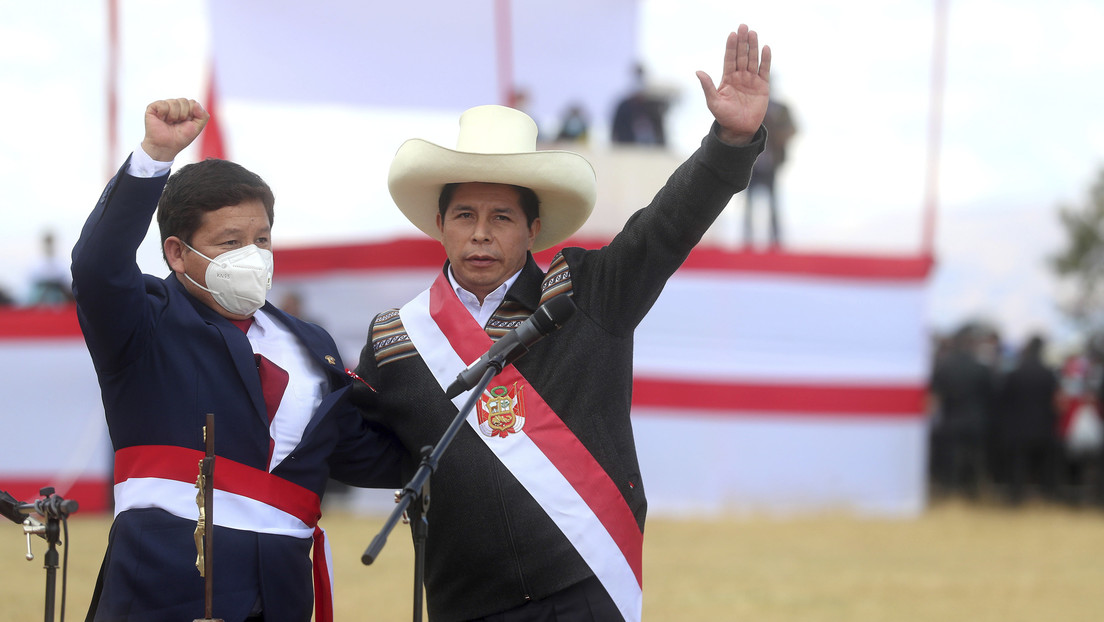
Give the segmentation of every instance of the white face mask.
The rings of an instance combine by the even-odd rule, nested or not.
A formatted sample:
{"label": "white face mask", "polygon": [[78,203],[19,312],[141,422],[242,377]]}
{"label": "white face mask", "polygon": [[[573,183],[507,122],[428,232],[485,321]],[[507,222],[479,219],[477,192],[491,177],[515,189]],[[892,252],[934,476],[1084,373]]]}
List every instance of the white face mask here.
{"label": "white face mask", "polygon": [[185,243],[188,248],[209,262],[206,272],[207,287],[202,286],[185,273],[185,277],[199,288],[212,294],[215,301],[228,312],[243,316],[250,316],[265,303],[267,290],[271,289],[273,270],[273,256],[271,251],[250,245],[223,253],[212,259],[201,253]]}

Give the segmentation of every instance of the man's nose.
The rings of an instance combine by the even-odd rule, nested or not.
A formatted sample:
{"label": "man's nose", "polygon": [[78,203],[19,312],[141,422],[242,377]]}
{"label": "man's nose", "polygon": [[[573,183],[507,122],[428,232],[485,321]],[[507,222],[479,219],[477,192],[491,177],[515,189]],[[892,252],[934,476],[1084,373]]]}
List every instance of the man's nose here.
{"label": "man's nose", "polygon": [[478,241],[489,241],[491,238],[491,226],[490,219],[478,218],[473,229],[472,236],[473,240]]}

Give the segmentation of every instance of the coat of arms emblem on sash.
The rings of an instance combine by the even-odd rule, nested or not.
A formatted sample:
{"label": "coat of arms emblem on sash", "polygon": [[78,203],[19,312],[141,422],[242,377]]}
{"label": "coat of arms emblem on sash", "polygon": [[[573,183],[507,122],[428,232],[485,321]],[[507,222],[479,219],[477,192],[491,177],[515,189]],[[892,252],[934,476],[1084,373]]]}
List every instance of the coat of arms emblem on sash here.
{"label": "coat of arms emblem on sash", "polygon": [[511,386],[499,386],[491,387],[484,391],[478,405],[478,418],[480,431],[487,436],[492,437],[498,436],[504,438],[510,434],[521,430],[525,422],[523,392],[524,387],[520,387],[515,383]]}

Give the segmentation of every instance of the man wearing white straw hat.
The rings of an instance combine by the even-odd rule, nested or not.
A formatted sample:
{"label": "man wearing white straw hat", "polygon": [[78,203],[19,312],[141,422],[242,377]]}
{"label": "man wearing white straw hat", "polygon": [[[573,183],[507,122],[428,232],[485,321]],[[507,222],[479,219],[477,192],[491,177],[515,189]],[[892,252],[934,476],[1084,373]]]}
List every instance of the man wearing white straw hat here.
{"label": "man wearing white straw hat", "polygon": [[402,144],[392,163],[388,186],[399,209],[421,230],[442,242],[449,261],[430,288],[401,308],[375,316],[358,366],[353,398],[367,417],[394,430],[413,457],[437,442],[468,396],[446,397],[446,388],[497,339],[527,319],[541,304],[557,296],[570,295],[578,310],[572,318],[495,377],[435,470],[426,549],[426,591],[430,617],[436,622],[456,620],[640,620],[642,604],[642,545],[646,506],[630,421],[633,332],[672,275],[736,192],[747,188],[754,159],[763,149],[766,131],[761,126],[769,98],[770,48],[759,49],[757,34],[743,25],[727,39],[723,74],[717,87],[706,73],[698,72],[707,104],[716,121],[697,152],[675,172],[650,205],[633,215],[609,245],[599,251],[564,247],[544,273],[530,254],[562,243],[586,221],[596,200],[595,171],[581,155],[563,151],[535,151],[536,125],[525,113],[498,106],[479,106],[462,114],[456,150],[415,139]]}

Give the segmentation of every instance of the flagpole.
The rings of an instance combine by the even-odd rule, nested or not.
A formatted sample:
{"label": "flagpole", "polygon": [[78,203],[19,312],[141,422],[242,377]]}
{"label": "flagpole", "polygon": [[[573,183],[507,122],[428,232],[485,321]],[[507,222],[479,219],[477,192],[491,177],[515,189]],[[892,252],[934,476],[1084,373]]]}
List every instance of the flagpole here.
{"label": "flagpole", "polygon": [[921,248],[922,254],[930,257],[934,256],[935,231],[938,202],[939,170],[942,129],[942,117],[944,93],[947,39],[946,35],[949,0],[935,0],[934,33],[931,74],[925,186],[924,209]]}
{"label": "flagpole", "polygon": [[510,0],[495,0],[495,25],[496,65],[499,93],[499,101],[505,106],[515,106],[514,95],[512,33],[511,11]]}
{"label": "flagpole", "polygon": [[106,112],[107,116],[106,133],[105,179],[110,179],[114,174],[117,163],[118,123],[118,77],[119,35],[118,0],[107,0],[108,42],[107,74],[106,89]]}

